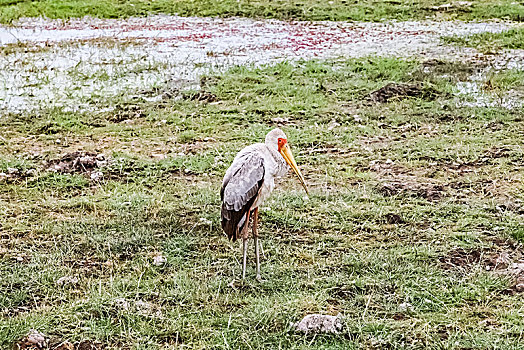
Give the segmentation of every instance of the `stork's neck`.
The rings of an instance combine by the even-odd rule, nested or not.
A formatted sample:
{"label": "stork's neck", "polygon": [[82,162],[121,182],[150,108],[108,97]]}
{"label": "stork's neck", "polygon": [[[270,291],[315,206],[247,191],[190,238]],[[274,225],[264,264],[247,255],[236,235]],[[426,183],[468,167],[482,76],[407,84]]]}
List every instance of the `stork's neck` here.
{"label": "stork's neck", "polygon": [[269,152],[275,161],[276,165],[274,172],[275,175],[280,177],[285,175],[288,171],[289,167],[286,162],[282,155],[280,154],[276,148],[270,147],[266,145],[267,148]]}

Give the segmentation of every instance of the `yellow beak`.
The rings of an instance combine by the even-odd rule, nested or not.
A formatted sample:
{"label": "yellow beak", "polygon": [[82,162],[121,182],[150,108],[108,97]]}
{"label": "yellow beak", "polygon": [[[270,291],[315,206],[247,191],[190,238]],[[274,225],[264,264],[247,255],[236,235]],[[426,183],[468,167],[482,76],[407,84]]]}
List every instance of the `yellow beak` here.
{"label": "yellow beak", "polygon": [[295,161],[292,153],[291,152],[290,148],[287,143],[280,149],[280,152],[283,157],[289,166],[291,167],[298,177],[307,194],[309,195],[309,193],[303,177]]}

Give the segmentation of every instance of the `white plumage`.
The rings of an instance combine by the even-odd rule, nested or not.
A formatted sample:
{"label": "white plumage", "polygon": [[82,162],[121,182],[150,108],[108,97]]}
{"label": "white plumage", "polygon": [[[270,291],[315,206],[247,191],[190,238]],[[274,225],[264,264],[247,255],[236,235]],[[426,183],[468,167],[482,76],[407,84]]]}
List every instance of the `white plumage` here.
{"label": "white plumage", "polygon": [[275,129],[267,134],[264,143],[259,143],[248,146],[239,152],[225,174],[221,190],[222,207],[221,214],[222,227],[230,239],[242,238],[244,243],[243,250],[243,279],[245,275],[249,217],[253,216],[253,236],[255,240],[255,249],[257,261],[257,278],[260,278],[257,225],[258,221],[258,208],[269,196],[275,187],[276,180],[287,174],[290,165],[298,176],[302,184],[307,191],[304,180],[298,168],[287,143],[287,137],[281,129]]}

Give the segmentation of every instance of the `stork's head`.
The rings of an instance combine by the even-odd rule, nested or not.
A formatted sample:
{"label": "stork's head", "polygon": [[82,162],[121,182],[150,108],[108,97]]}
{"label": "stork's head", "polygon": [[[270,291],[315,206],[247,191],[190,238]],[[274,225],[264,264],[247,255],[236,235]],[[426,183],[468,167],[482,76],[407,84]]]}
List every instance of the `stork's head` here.
{"label": "stork's head", "polygon": [[305,181],[295,161],[287,141],[287,137],[281,129],[277,128],[270,131],[266,136],[265,140],[265,144],[270,148],[278,150],[278,151],[286,162],[293,170],[298,177],[300,181],[306,192],[309,194]]}

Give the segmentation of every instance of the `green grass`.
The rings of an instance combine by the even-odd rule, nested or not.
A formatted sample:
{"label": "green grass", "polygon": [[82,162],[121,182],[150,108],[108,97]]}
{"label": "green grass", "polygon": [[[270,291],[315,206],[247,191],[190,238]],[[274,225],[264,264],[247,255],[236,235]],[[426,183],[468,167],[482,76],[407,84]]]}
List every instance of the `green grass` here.
{"label": "green grass", "polygon": [[458,19],[465,20],[498,18],[519,21],[523,19],[524,7],[521,3],[509,0],[499,0],[495,1],[481,0],[471,1],[471,5],[465,5],[458,2],[452,2],[454,6],[441,10],[435,10],[435,6],[450,3],[445,1],[412,0],[390,1],[367,0],[363,1],[347,0],[322,1],[318,0],[287,1],[283,0],[272,1],[264,0],[251,1],[245,0],[228,0],[224,1],[212,0],[158,0],[154,1],[132,0],[117,1],[113,0],[97,0],[93,1],[75,0],[60,1],[54,0],[30,1],[0,0],[0,22],[9,23],[21,17],[45,16],[51,18],[67,18],[89,16],[104,18],[122,18],[160,13],[177,14],[184,16],[203,16],[267,18],[303,20],[369,21],[425,19]]}
{"label": "green grass", "polygon": [[[426,69],[418,62],[383,58],[369,58],[356,60],[296,62],[257,67],[239,67],[207,79],[203,90],[216,96],[217,104],[169,98],[158,103],[138,102],[142,114],[130,124],[115,121],[111,111],[75,113],[55,109],[0,118],[0,171],[38,169],[30,176],[5,182],[0,187],[0,347],[8,348],[32,328],[67,341],[98,340],[112,349],[213,348],[360,349],[364,348],[447,349],[519,349],[524,328],[522,294],[509,294],[510,278],[486,270],[486,258],[502,251],[515,258],[512,242],[523,242],[521,202],[524,198],[522,133],[524,116],[521,109],[458,107],[451,93],[464,68],[450,63]],[[308,201],[295,178],[288,176],[261,210],[261,234],[265,255],[262,261],[263,284],[255,281],[251,257],[246,284],[232,288],[227,285],[240,275],[240,247],[228,241],[221,230],[219,189],[224,171],[242,146],[262,140],[267,132],[279,124],[274,120],[283,120],[285,132],[312,193]],[[75,150],[98,151],[113,159],[101,181],[91,181],[86,173],[58,174],[45,170],[45,161]],[[289,325],[309,313],[343,313],[346,326],[340,335],[305,336],[294,332]],[[434,99],[406,98],[378,105],[365,101],[370,92],[391,82],[420,83],[441,93]],[[504,71],[487,77],[502,92],[523,87],[519,71]],[[450,268],[442,262],[458,249],[481,253],[485,259]],[[160,253],[168,260],[164,266],[153,265],[153,257]],[[76,284],[56,284],[64,276],[79,277]],[[385,190],[391,182],[396,192]],[[164,159],[152,157],[160,152]]]}
{"label": "green grass", "polygon": [[453,43],[458,45],[474,47],[484,51],[488,51],[495,52],[501,49],[524,49],[524,28],[519,28],[497,33],[482,33],[465,36],[455,36],[443,37],[443,41],[447,43]]}

